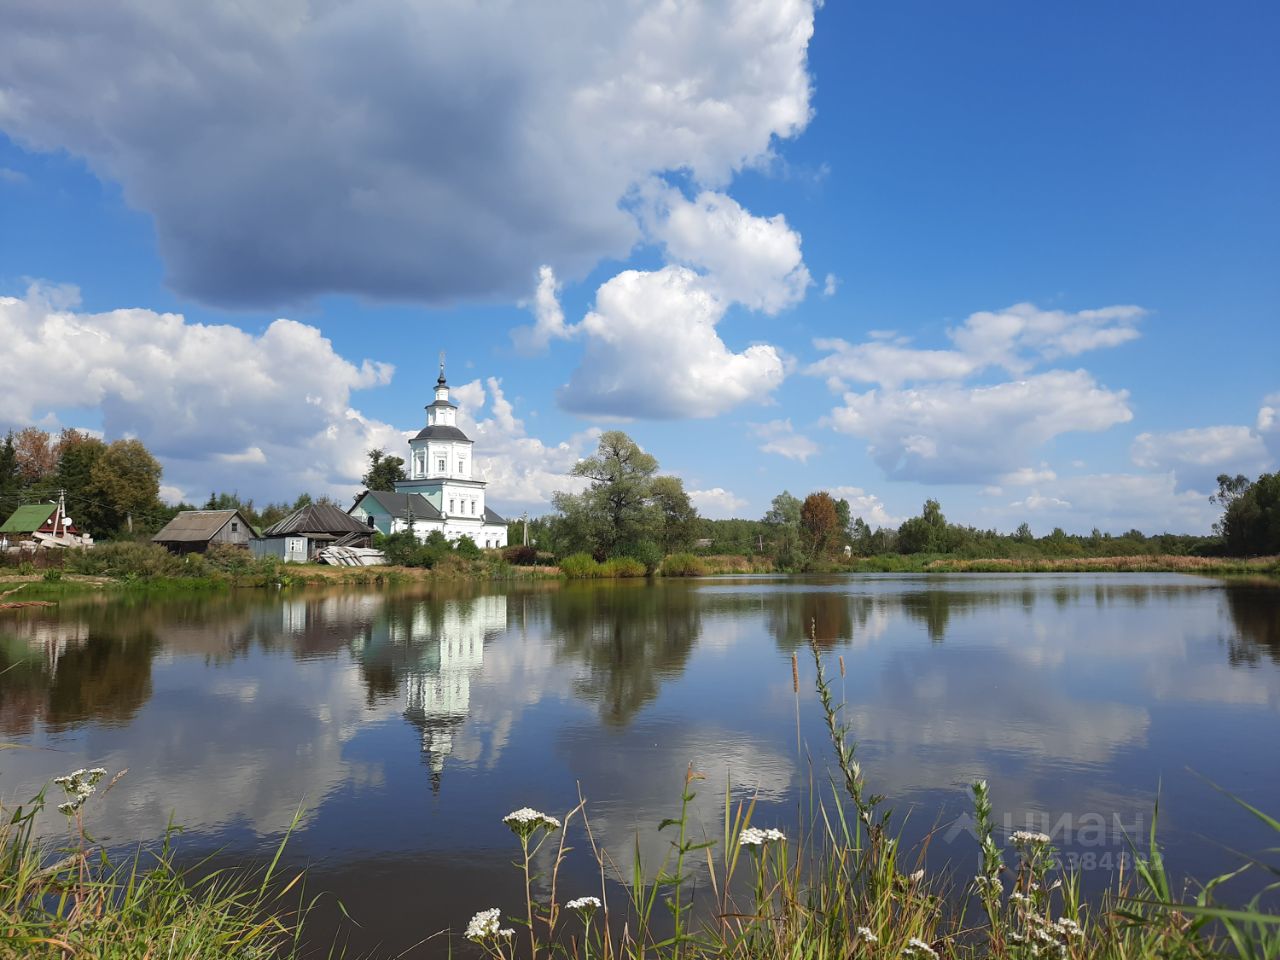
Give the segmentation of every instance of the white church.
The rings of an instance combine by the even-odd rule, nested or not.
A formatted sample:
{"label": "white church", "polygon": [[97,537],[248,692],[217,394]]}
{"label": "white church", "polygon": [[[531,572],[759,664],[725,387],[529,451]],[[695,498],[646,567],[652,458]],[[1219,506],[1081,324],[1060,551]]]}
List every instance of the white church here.
{"label": "white church", "polygon": [[433,402],[426,407],[427,424],[409,443],[408,479],[395,482],[395,492],[364,491],[347,513],[385,534],[410,530],[422,541],[433,531],[441,531],[451,542],[468,535],[480,548],[507,547],[507,521],[485,505],[485,481],[476,477],[472,452],[473,443],[456,424],[457,405],[450,401],[442,360]]}

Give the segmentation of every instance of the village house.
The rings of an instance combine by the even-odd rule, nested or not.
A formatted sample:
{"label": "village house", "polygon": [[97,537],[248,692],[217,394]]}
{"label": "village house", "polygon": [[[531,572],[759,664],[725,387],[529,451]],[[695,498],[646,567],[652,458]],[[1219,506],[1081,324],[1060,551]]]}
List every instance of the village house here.
{"label": "village house", "polygon": [[181,511],[152,537],[152,542],[157,543],[178,554],[194,553],[205,553],[213,544],[224,544],[247,548],[254,534],[254,530],[248,519],[237,509],[224,510],[195,510]]}
{"label": "village house", "polygon": [[332,504],[320,502],[306,505],[265,530],[261,538],[251,541],[250,548],[256,557],[274,556],[289,562],[311,562],[318,551],[331,546],[364,548],[370,545],[372,530],[366,522],[351,516]]}
{"label": "village house", "polygon": [[498,548],[507,546],[507,521],[485,504],[486,482],[475,475],[472,442],[457,425],[457,405],[451,402],[442,361],[433,402],[427,406],[427,425],[411,440],[406,479],[395,483],[395,493],[367,491],[361,494],[348,512],[368,527],[386,534],[410,530],[422,541],[433,531],[441,531],[451,542],[468,535],[481,548]]}
{"label": "village house", "polygon": [[32,504],[18,507],[0,526],[0,549],[6,549],[12,545],[25,544],[30,548],[37,544],[60,546],[71,545],[92,545],[92,539],[87,537],[65,513],[64,507],[60,503]]}

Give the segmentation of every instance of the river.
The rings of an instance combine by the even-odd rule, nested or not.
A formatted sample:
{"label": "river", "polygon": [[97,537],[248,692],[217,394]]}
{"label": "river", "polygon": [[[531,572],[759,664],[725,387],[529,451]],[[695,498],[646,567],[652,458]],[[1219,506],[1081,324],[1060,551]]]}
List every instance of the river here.
{"label": "river", "polygon": [[[1209,786],[1208,780],[1280,815],[1280,590],[1176,575],[1019,575],[774,577],[576,584],[471,585],[419,590],[253,591],[175,596],[94,596],[0,618],[0,737],[25,749],[0,751],[0,791],[8,802],[28,798],[49,778],[83,765],[129,772],[88,810],[91,832],[111,844],[158,837],[170,816],[183,827],[184,857],[216,852],[220,861],[262,861],[300,810],[286,859],[309,868],[309,891],[337,896],[360,926],[343,925],[352,950],[398,952],[492,904],[515,910],[519,901],[513,842],[500,817],[523,805],[561,814],[586,796],[593,836],[621,864],[630,865],[636,838],[651,877],[670,840],[654,828],[677,811],[686,767],[703,775],[691,812],[697,833],[721,834],[725,797],[757,799],[756,823],[795,831],[797,812],[825,779],[830,752],[813,688],[810,633],[825,657],[871,789],[886,795],[908,846],[932,832],[927,863],[966,875],[978,857],[969,827],[966,784],[988,779],[1000,828],[1049,831],[1091,885],[1102,884],[1128,852],[1125,835],[1145,833],[1160,793],[1160,834],[1173,872],[1206,878],[1277,842],[1254,818]],[[593,892],[584,850],[566,870],[564,896]],[[322,907],[316,936],[328,936],[335,911]],[[407,955],[443,955],[439,939]],[[792,654],[798,655],[800,694],[793,692]]]}

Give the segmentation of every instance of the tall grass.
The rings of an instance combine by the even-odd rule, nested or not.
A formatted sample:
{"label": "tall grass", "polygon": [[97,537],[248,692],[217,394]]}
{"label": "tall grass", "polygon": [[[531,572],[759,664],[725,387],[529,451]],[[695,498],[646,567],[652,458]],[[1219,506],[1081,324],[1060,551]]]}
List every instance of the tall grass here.
{"label": "tall grass", "polygon": [[60,848],[38,838],[33,825],[46,804],[43,790],[30,804],[0,811],[0,957],[99,958],[125,959],[168,958],[265,960],[297,954],[302,917],[300,875],[283,884],[276,876],[283,843],[268,868],[257,873],[178,868],[167,832],[158,849],[137,848],[130,857],[114,858],[85,834],[82,808],[92,794],[101,771],[78,771],[66,779],[67,800],[58,806],[67,816],[70,840]]}
{"label": "tall grass", "polygon": [[[1280,916],[1265,911],[1264,901],[1279,885],[1266,886],[1244,907],[1218,905],[1214,894],[1225,881],[1253,868],[1280,876],[1280,870],[1247,864],[1180,897],[1169,879],[1156,835],[1157,809],[1148,837],[1130,839],[1134,867],[1091,904],[1082,900],[1080,875],[1062,867],[1050,836],[1020,831],[1004,842],[996,837],[986,782],[971,786],[977,838],[973,879],[960,883],[925,872],[923,849],[906,854],[884,797],[872,793],[833,694],[817,644],[810,644],[817,673],[816,686],[835,760],[830,786],[814,793],[804,828],[795,837],[754,823],[754,801],[733,802],[726,789],[722,837],[696,837],[689,814],[700,775],[688,770],[676,814],[657,828],[670,837],[667,855],[655,871],[641,860],[639,842],[630,868],[621,870],[596,840],[584,801],[560,820],[526,808],[506,818],[521,843],[526,898],[507,929],[497,906],[477,913],[464,934],[492,958],[569,958],[585,960],[939,960],[1132,960],[1162,958],[1200,960],[1229,955],[1255,960],[1280,956]],[[560,872],[570,848],[565,840],[572,824],[584,836],[599,877],[599,888],[561,903]],[[546,879],[532,876],[533,853],[549,841],[558,844]],[[1249,806],[1250,812],[1280,833],[1280,823]],[[703,873],[698,893],[691,893],[693,870]],[[540,903],[533,889],[550,891]]]}
{"label": "tall grass", "polygon": [[644,563],[636,559],[628,557],[616,557],[600,562],[587,553],[576,553],[563,558],[559,563],[561,574],[568,579],[598,579],[643,578],[649,573]]}

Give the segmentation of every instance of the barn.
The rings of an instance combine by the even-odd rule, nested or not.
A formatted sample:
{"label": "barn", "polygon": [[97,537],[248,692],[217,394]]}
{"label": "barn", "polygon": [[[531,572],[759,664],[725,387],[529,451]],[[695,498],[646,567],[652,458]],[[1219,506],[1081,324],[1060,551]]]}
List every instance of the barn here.
{"label": "barn", "polygon": [[237,509],[226,510],[197,510],[181,511],[152,538],[153,542],[161,544],[172,552],[182,554],[195,552],[204,553],[212,544],[227,544],[247,548],[254,532],[249,520]]}

